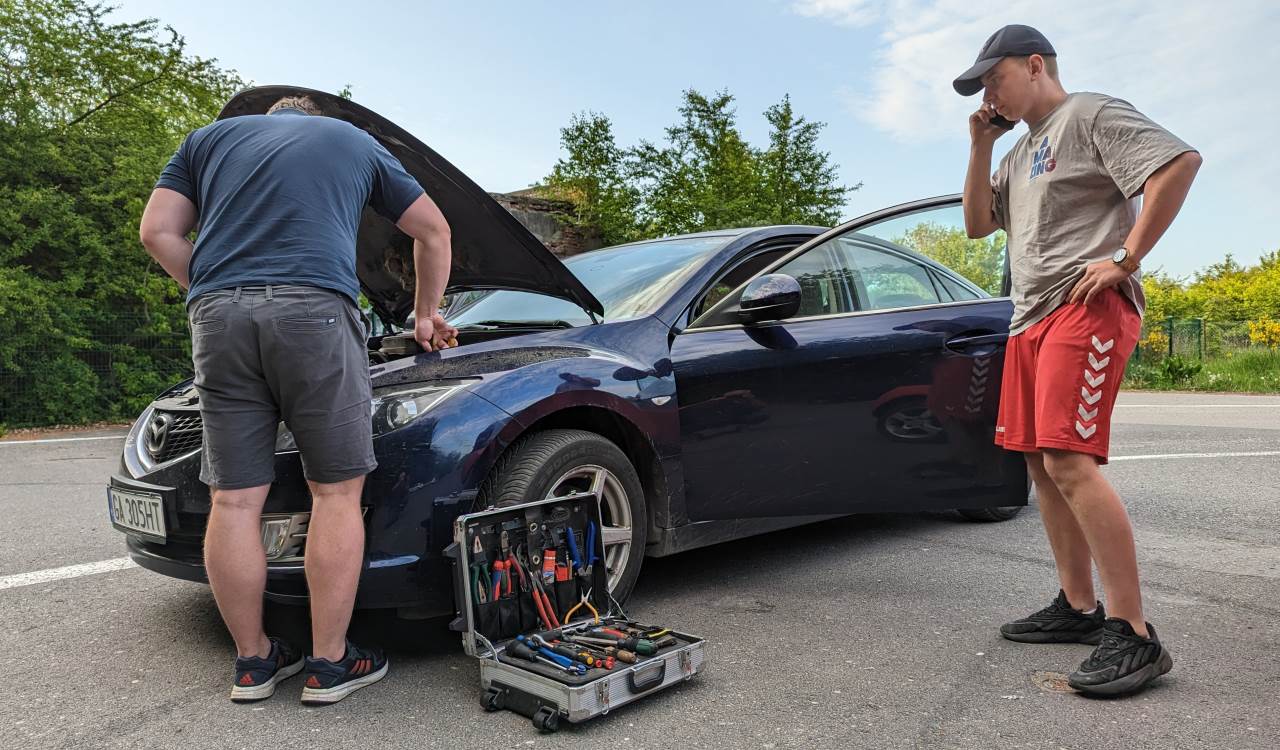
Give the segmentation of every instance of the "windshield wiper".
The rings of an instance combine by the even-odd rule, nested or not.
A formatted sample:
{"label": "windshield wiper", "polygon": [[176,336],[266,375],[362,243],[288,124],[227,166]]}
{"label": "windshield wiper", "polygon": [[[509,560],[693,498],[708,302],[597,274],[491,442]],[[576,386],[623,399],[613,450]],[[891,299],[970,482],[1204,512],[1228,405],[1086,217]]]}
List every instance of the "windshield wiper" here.
{"label": "windshield wiper", "polygon": [[523,321],[505,320],[488,320],[456,326],[460,330],[490,330],[520,328],[574,328],[573,324],[563,320],[527,320]]}

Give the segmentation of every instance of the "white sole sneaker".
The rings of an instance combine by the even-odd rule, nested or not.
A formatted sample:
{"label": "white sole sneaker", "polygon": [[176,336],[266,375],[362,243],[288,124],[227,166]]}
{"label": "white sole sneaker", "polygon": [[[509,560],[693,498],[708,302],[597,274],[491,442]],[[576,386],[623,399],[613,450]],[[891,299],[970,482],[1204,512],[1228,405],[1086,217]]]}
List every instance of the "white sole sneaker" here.
{"label": "white sole sneaker", "polygon": [[387,674],[389,667],[389,661],[377,671],[364,676],[327,689],[303,687],[301,700],[304,705],[320,706],[338,702],[354,691],[379,681]]}
{"label": "white sole sneaker", "polygon": [[304,668],[306,658],[300,658],[297,662],[279,668],[270,680],[260,685],[249,687],[233,686],[229,698],[234,702],[250,702],[263,700],[272,696],[278,683],[298,673]]}

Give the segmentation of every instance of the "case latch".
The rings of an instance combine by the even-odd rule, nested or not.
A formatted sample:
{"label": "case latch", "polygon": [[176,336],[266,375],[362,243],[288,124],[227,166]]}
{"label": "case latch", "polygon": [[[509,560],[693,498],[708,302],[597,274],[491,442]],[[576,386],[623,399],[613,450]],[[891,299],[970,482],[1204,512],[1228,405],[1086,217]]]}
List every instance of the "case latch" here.
{"label": "case latch", "polygon": [[682,672],[687,676],[692,676],[694,671],[692,652],[689,650],[680,651],[680,663]]}
{"label": "case latch", "polygon": [[605,679],[601,679],[597,681],[596,688],[598,703],[602,710],[608,711],[610,701],[609,686],[609,680]]}

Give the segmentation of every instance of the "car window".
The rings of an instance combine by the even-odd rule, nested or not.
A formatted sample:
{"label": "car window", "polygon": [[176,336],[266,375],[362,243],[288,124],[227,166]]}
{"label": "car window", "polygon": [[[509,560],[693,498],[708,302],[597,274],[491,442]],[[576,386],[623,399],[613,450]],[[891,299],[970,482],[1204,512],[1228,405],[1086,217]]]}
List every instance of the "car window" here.
{"label": "car window", "polygon": [[851,254],[864,288],[865,297],[863,309],[876,310],[937,304],[941,301],[924,266],[908,259],[871,247],[853,244]]}
{"label": "car window", "polygon": [[978,295],[970,289],[961,285],[943,274],[936,274],[935,277],[952,299],[959,301],[966,300],[979,299]]}
{"label": "car window", "polygon": [[[605,321],[629,319],[651,314],[733,236],[729,235],[711,235],[658,240],[586,252],[565,260],[565,265],[603,304]],[[574,303],[544,295],[508,290],[469,292],[457,302],[449,305],[447,318],[455,327],[489,321],[563,321],[572,325],[586,325],[591,322],[586,313]]]}
{"label": "car window", "polygon": [[[1005,232],[998,231],[987,238],[969,239],[965,230],[961,205],[952,204],[899,215],[858,229],[859,233],[923,255],[937,262],[991,295],[1000,295],[1004,269]],[[956,299],[973,299],[970,294]]]}
{"label": "car window", "polygon": [[854,270],[850,267],[840,237],[815,246],[777,269],[773,272],[791,276],[799,282],[802,293],[800,310],[794,317],[800,318],[849,312],[854,310]]}
{"label": "car window", "polygon": [[743,261],[715,282],[695,307],[693,315],[695,319],[703,314],[739,286],[757,274],[767,266],[780,258],[795,247],[790,247],[762,252]]}

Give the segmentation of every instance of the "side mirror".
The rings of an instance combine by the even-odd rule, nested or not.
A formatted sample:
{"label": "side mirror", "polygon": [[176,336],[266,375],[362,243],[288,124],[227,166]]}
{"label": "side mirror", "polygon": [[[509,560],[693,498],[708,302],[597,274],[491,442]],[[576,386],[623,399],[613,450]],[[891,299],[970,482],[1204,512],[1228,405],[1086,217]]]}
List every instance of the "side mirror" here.
{"label": "side mirror", "polygon": [[784,274],[768,274],[752,280],[744,290],[738,304],[737,318],[744,323],[755,323],[785,319],[792,317],[800,310],[802,292],[799,282],[792,277]]}

